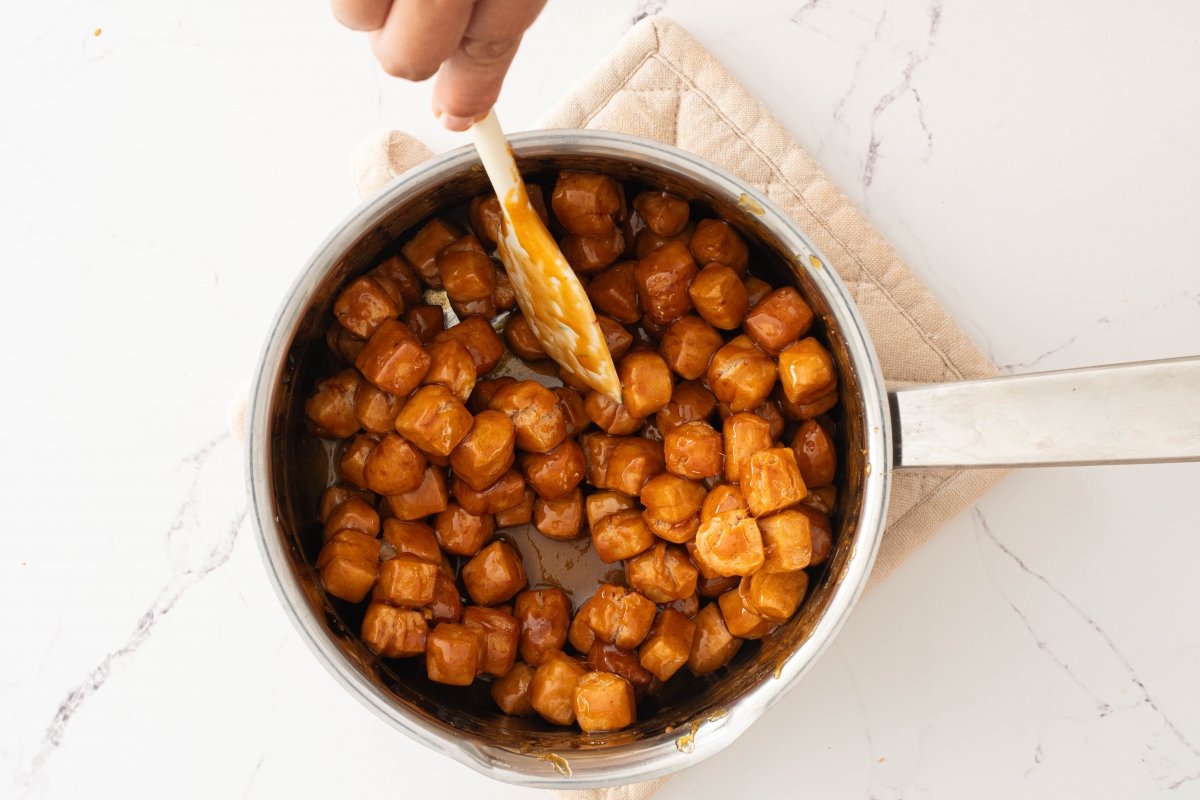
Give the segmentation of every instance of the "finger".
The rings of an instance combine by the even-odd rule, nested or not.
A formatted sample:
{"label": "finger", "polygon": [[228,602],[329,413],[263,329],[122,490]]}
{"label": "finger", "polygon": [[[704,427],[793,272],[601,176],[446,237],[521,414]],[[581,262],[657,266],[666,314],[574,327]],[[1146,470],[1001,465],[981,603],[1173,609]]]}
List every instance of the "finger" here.
{"label": "finger", "polygon": [[332,11],[336,19],[345,26],[353,30],[364,31],[372,31],[381,28],[385,23],[392,0],[331,0]]}
{"label": "finger", "polygon": [[443,61],[455,51],[466,30],[474,4],[473,0],[393,0],[383,27],[369,34],[375,56],[388,74],[414,81],[422,81],[434,75]]}
{"label": "finger", "polygon": [[524,32],[533,22],[545,4],[545,0],[479,0],[459,46],[441,67],[434,90],[433,107],[435,114],[441,116],[444,125],[452,130],[464,130],[476,119],[484,115],[494,105],[509,67],[516,53]]}

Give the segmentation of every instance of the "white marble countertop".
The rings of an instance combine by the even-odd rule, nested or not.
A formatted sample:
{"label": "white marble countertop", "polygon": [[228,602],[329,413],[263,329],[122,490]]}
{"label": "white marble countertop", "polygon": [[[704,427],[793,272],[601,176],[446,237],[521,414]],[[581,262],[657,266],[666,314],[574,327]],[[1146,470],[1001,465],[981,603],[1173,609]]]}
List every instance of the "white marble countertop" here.
{"label": "white marble countertop", "polygon": [[[227,407],[249,376],[270,318],[305,257],[355,202],[347,161],[354,142],[383,127],[403,127],[441,148],[460,143],[428,118],[428,90],[382,77],[360,37],[337,28],[322,2],[190,2],[20,3],[0,29],[0,214],[7,288],[0,296],[5,384],[0,417],[9,423],[2,469],[6,515],[0,576],[6,656],[0,660],[0,796],[81,797],[389,796],[396,793],[533,797],[543,793],[499,784],[428,752],[360,708],[316,663],[285,618],[265,578],[246,512],[239,451],[226,432]],[[638,15],[665,8],[751,87],[890,238],[959,322],[1007,370],[1016,372],[1200,353],[1200,4],[1179,0],[1137,4],[1061,0],[961,3],[921,0],[799,0],[749,3],[553,0],[522,50],[499,108],[510,130],[525,128],[613,45]],[[1050,469],[1015,473],[862,602],[834,646],[794,692],[728,750],[680,775],[661,798],[800,795],[831,798],[1200,796],[1200,512],[1195,501],[1200,465]]]}

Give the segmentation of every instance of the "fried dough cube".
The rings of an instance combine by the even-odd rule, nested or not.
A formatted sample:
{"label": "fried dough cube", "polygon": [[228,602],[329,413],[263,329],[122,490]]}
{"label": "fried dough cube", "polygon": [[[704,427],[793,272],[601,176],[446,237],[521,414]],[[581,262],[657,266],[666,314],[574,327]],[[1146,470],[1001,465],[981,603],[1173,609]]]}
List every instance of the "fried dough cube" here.
{"label": "fried dough cube", "polygon": [[488,319],[495,317],[498,309],[493,299],[493,294],[478,300],[463,301],[450,300],[449,303],[454,313],[461,319],[476,316]]}
{"label": "fried dough cube", "polygon": [[533,713],[530,697],[530,690],[535,669],[528,665],[518,661],[507,674],[492,682],[491,697],[504,714],[514,716],[527,716]]}
{"label": "fried dough cube", "polygon": [[530,486],[545,501],[555,500],[571,493],[584,478],[586,469],[584,452],[577,442],[569,438],[565,438],[560,444],[547,452],[526,454],[521,459],[522,470]]}
{"label": "fried dough cube", "polygon": [[596,488],[606,488],[606,477],[608,464],[613,450],[620,441],[620,437],[597,433],[593,433],[582,436],[581,441],[585,456],[586,481]]}
{"label": "fried dough cube", "polygon": [[534,527],[543,535],[554,540],[567,541],[577,538],[582,531],[583,515],[583,505],[582,492],[578,487],[567,494],[555,499],[548,499],[538,496],[534,501],[533,514]]}
{"label": "fried dough cube", "polygon": [[726,265],[714,262],[701,269],[689,288],[689,294],[699,316],[711,326],[724,330],[733,330],[742,324],[750,307],[746,288],[736,272]]}
{"label": "fried dough cube", "polygon": [[511,468],[515,460],[516,431],[508,416],[498,411],[483,411],[475,416],[470,430],[450,455],[450,463],[456,475],[474,490],[483,491]]}
{"label": "fried dough cube", "polygon": [[695,617],[695,633],[687,662],[688,669],[694,675],[698,677],[712,673],[729,663],[739,650],[743,640],[732,635],[725,624],[717,603],[708,603]]}
{"label": "fried dough cube", "polygon": [[328,522],[334,510],[349,498],[355,497],[364,501],[374,509],[375,495],[367,490],[345,484],[332,484],[322,494],[319,507],[319,518],[323,524]]}
{"label": "fried dough cube", "polygon": [[477,376],[482,376],[494,369],[504,354],[504,345],[500,337],[492,327],[488,319],[483,316],[465,316],[458,324],[445,330],[435,337],[435,341],[449,339],[457,340],[466,347],[474,362]]}
{"label": "fried dough cube", "polygon": [[679,233],[669,237],[658,234],[648,228],[643,228],[636,233],[634,256],[640,259],[671,241],[677,241],[686,245],[695,229],[696,224],[690,220]]}
{"label": "fried dough cube", "polygon": [[640,498],[648,516],[672,524],[677,524],[699,514],[700,508],[706,493],[704,485],[670,473],[664,472],[653,477],[643,485]]}
{"label": "fried dough cube", "polygon": [[698,513],[689,517],[681,522],[673,523],[643,512],[643,517],[652,533],[659,538],[671,543],[680,544],[686,543],[693,539],[698,530],[700,522]]}
{"label": "fried dough cube", "polygon": [[449,497],[444,474],[440,468],[431,465],[426,468],[421,484],[416,489],[402,494],[386,496],[386,502],[393,516],[404,521],[418,520],[446,509]]}
{"label": "fried dough cube", "polygon": [[644,552],[630,558],[625,565],[626,577],[630,587],[655,603],[666,604],[691,596],[695,593],[698,579],[698,571],[683,548],[660,541]]}
{"label": "fried dough cube", "polygon": [[566,230],[575,235],[598,236],[612,231],[616,226],[616,219],[622,211],[623,202],[621,186],[612,178],[599,173],[571,171],[561,171],[551,195],[551,204],[555,217]]}
{"label": "fried dough cube", "polygon": [[317,384],[314,394],[306,401],[305,410],[311,430],[315,435],[329,439],[337,439],[349,437],[359,430],[360,424],[355,411],[355,400],[361,381],[359,374],[353,369],[346,369]]}
{"label": "fried dough cube", "polygon": [[426,621],[419,611],[399,608],[379,602],[372,602],[365,612],[361,628],[361,636],[365,644],[374,652],[387,658],[402,658],[424,654],[428,629]]}
{"label": "fried dough cube", "polygon": [[382,562],[379,567],[378,581],[374,588],[373,601],[387,603],[398,607],[414,609],[427,605],[433,601],[436,580],[439,573],[438,563],[431,563],[415,555],[403,554]]}
{"label": "fried dough cube", "polygon": [[696,624],[684,614],[671,609],[664,609],[658,616],[646,639],[638,650],[640,664],[661,681],[667,681],[682,667],[687,663],[691,651],[696,630]]}
{"label": "fried dough cube", "polygon": [[720,334],[710,325],[699,317],[690,314],[677,319],[668,326],[661,340],[659,350],[670,369],[688,381],[704,377],[713,355],[725,344]]}
{"label": "fried dough cube", "polygon": [[664,191],[644,191],[635,196],[632,204],[635,210],[645,223],[647,228],[659,236],[670,237],[678,235],[686,226],[689,220],[690,210],[688,202],[684,199]]}
{"label": "fried dough cube", "polygon": [[672,429],[689,422],[708,421],[711,417],[717,403],[715,396],[698,381],[682,381],[674,386],[671,399],[666,406],[656,414],[655,421],[658,428],[664,435]]}
{"label": "fried dough cube", "polygon": [[515,292],[510,279],[505,271],[501,269],[497,269],[496,274],[496,288],[492,296],[491,301],[499,311],[504,311],[512,309],[517,305]]}
{"label": "fried dough cube", "polygon": [[740,482],[743,463],[753,454],[771,448],[770,422],[754,414],[746,412],[734,414],[724,421],[723,431],[725,477],[728,482]]}
{"label": "fried dough cube", "polygon": [[794,452],[789,448],[779,447],[757,452],[748,457],[742,465],[741,471],[740,486],[751,514],[757,517],[786,508],[799,502],[808,492],[798,468]]}
{"label": "fried dough cube", "polygon": [[473,427],[473,418],[463,403],[452,394],[444,385],[434,384],[419,388],[406,403],[398,416],[395,424],[396,430],[424,452],[440,456],[449,456]]}
{"label": "fried dough cube", "polygon": [[716,262],[729,267],[739,275],[745,274],[749,261],[749,252],[746,244],[727,222],[714,219],[706,219],[698,222],[687,245],[697,262],[705,264]]}
{"label": "fried dough cube", "polygon": [[528,321],[522,313],[515,313],[510,316],[505,324],[503,338],[509,349],[519,357],[527,361],[532,361],[546,358],[547,354]]}
{"label": "fried dough cube", "polygon": [[527,582],[520,555],[511,545],[502,541],[494,541],[481,550],[462,567],[462,579],[468,595],[476,604],[486,606],[496,605],[510,599],[523,589]]}
{"label": "fried dough cube", "polygon": [[643,519],[641,511],[635,508],[630,508],[612,513],[598,520],[591,528],[594,550],[599,558],[606,563],[611,563],[635,556],[650,547],[656,539]]}
{"label": "fried dough cube", "polygon": [[395,433],[390,433],[378,442],[365,461],[363,475],[367,488],[374,492],[385,495],[400,494],[416,489],[422,482],[427,459],[405,438]]}
{"label": "fried dough cube", "polygon": [[593,602],[594,598],[588,597],[576,612],[568,629],[568,641],[575,650],[582,654],[587,654],[595,643],[595,634],[587,623],[587,616],[588,610]]}
{"label": "fried dough cube", "polygon": [[806,593],[808,584],[808,574],[801,570],[792,572],[768,572],[762,571],[742,578],[738,592],[747,609],[770,622],[781,624],[788,621],[799,607]]}
{"label": "fried dough cube", "polygon": [[383,391],[399,396],[407,396],[422,380],[430,366],[430,356],[406,324],[397,320],[388,320],[380,325],[355,360],[355,364],[364,377]]}
{"label": "fried dough cube", "polygon": [[812,553],[809,566],[817,566],[823,563],[828,557],[832,549],[833,541],[833,530],[829,515],[801,504],[792,509],[807,517],[809,521],[812,545]]}
{"label": "fried dough cube", "polygon": [[768,294],[752,308],[743,323],[745,331],[764,351],[775,355],[804,335],[812,324],[814,317],[812,310],[794,287],[786,286],[774,290]]}
{"label": "fried dough cube", "polygon": [[422,345],[428,344],[436,339],[437,335],[445,329],[445,311],[439,306],[419,304],[411,307],[404,313],[403,321]]}
{"label": "fried dough cube", "polygon": [[763,545],[757,523],[743,511],[737,509],[716,514],[701,525],[695,537],[695,555],[698,567],[707,568],[710,573],[726,576],[752,574],[762,566],[764,559]]}
{"label": "fried dough cube", "polygon": [[812,534],[810,520],[805,514],[795,510],[785,510],[771,515],[759,518],[758,522],[764,546],[764,562],[762,572],[792,572],[808,567],[812,559]]}
{"label": "fried dough cube", "polygon": [[378,280],[369,276],[361,276],[350,283],[339,295],[334,302],[333,311],[335,317],[342,326],[359,338],[369,339],[383,322],[396,319],[404,310],[402,299],[393,299]]}
{"label": "fried dough cube", "polygon": [[340,530],[356,530],[374,537],[380,532],[380,518],[374,507],[359,495],[350,495],[333,509],[324,521],[323,532],[323,541],[327,541]]}
{"label": "fried dough cube", "polygon": [[374,536],[351,530],[344,530],[337,533],[326,542],[318,555],[316,566],[326,591],[334,596],[352,603],[360,602],[373,587],[377,579],[380,543]]}
{"label": "fried dough cube", "polygon": [[339,363],[353,363],[367,342],[355,336],[334,320],[326,330],[325,340],[330,351],[336,356]]}
{"label": "fried dough cube", "polygon": [[615,362],[620,361],[630,350],[633,344],[633,335],[619,322],[615,319],[599,313],[596,318],[603,337],[612,357]]}
{"label": "fried dough cube", "polygon": [[736,484],[719,483],[712,486],[705,498],[701,508],[701,521],[706,521],[716,514],[735,509],[746,510],[748,506],[740,489]]}
{"label": "fried dough cube", "polygon": [[339,463],[340,472],[346,480],[361,488],[367,488],[365,474],[365,467],[366,463],[379,441],[379,436],[367,434],[360,434],[348,443],[343,450]]}
{"label": "fried dough cube", "polygon": [[743,284],[747,292],[747,296],[750,307],[754,306],[773,290],[773,287],[765,281],[753,276],[746,276],[743,280]]}
{"label": "fried dough cube", "polygon": [[655,353],[646,351],[636,351],[624,356],[618,367],[618,373],[623,390],[624,407],[632,417],[644,418],[666,406],[672,396],[673,382],[670,370],[665,360]]}
{"label": "fried dough cube", "polygon": [[460,621],[463,609],[461,597],[456,584],[452,577],[448,574],[448,569],[438,572],[435,583],[434,598],[425,610],[427,617],[435,623],[451,622],[455,623]]}
{"label": "fried dough cube", "polygon": [[578,391],[570,387],[563,386],[552,389],[557,398],[557,402],[562,410],[566,427],[566,434],[568,438],[575,439],[591,423],[585,411],[583,397]]}
{"label": "fried dough cube", "polygon": [[546,721],[559,725],[570,725],[576,721],[573,703],[575,687],[580,678],[588,672],[584,665],[559,650],[550,652],[545,660],[537,667],[530,685],[530,702],[533,709]]}
{"label": "fried dough cube", "polygon": [[494,394],[489,402],[489,409],[503,413],[511,420],[516,432],[516,446],[528,452],[544,453],[559,445],[566,436],[566,425],[562,410],[558,405],[556,394],[531,379],[503,386]]}
{"label": "fried dough cube", "polygon": [[494,521],[490,515],[478,515],[470,514],[457,503],[451,501],[445,510],[439,513],[435,519],[433,527],[440,546],[446,552],[454,555],[475,556],[494,534]]}
{"label": "fried dough cube", "polygon": [[727,403],[734,412],[748,411],[760,405],[769,395],[777,380],[778,370],[774,359],[756,346],[748,336],[740,335],[719,349],[713,356],[707,371],[707,381],[717,399]]}
{"label": "fried dough cube", "polygon": [[397,556],[406,554],[414,556],[435,565],[441,565],[442,554],[432,527],[424,523],[389,518],[383,522],[383,542],[391,547]]}
{"label": "fried dough cube", "polygon": [[795,454],[798,467],[805,484],[809,486],[822,486],[833,482],[836,472],[837,458],[834,444],[826,429],[814,420],[807,420],[800,427],[792,441],[791,448]]}
{"label": "fried dough cube", "polygon": [[495,523],[498,528],[505,528],[528,524],[533,520],[533,508],[536,496],[532,489],[525,487],[522,500],[517,504],[509,508],[499,511],[494,514]]}
{"label": "fried dough cube", "polygon": [[401,251],[403,255],[427,285],[435,289],[442,288],[437,266],[437,256],[442,250],[460,237],[462,233],[453,224],[436,217],[420,229],[412,239],[402,246]]}
{"label": "fried dough cube", "polygon": [[588,527],[594,530],[601,520],[620,511],[636,508],[637,503],[633,498],[614,491],[599,491],[589,495],[585,499],[585,509]]}
{"label": "fried dough cube", "polygon": [[579,677],[574,688],[573,699],[573,709],[576,721],[585,733],[616,730],[629,726],[635,719],[635,695],[633,685],[624,678],[609,672],[588,672]]}
{"label": "fried dough cube", "polygon": [[370,433],[385,434],[394,430],[394,421],[406,400],[382,391],[369,382],[361,381],[355,397],[354,413],[361,426]]}
{"label": "fried dough cube", "polygon": [[482,244],[487,247],[494,248],[497,244],[501,235],[503,214],[498,197],[494,193],[474,197],[471,201],[468,208],[468,215],[471,228]]}
{"label": "fried dough cube", "polygon": [[474,235],[467,234],[446,247],[439,254],[436,261],[440,279],[448,297],[453,301],[464,302],[489,299],[496,288],[496,268]]}
{"label": "fried dough cube", "polygon": [[651,252],[637,262],[634,271],[640,301],[646,316],[659,325],[667,325],[692,310],[692,302],[687,290],[698,271],[695,261],[685,245],[681,241],[671,240]]}
{"label": "fried dough cube", "polygon": [[664,434],[664,455],[666,470],[678,476],[694,480],[716,477],[722,473],[724,460],[722,435],[706,422],[694,421],[675,427]]}
{"label": "fried dough cube", "polygon": [[479,667],[480,672],[499,678],[509,673],[515,665],[517,654],[520,626],[515,617],[503,610],[470,605],[463,611],[462,622],[464,626],[481,629],[484,633],[484,643],[482,657]]}
{"label": "fried dough cube", "polygon": [[699,596],[709,599],[716,599],[729,590],[737,588],[742,576],[720,576],[706,577],[702,575],[697,584],[697,592]]}
{"label": "fried dough cube", "polygon": [[477,415],[488,410],[488,404],[496,393],[502,388],[517,383],[516,379],[509,376],[501,376],[497,378],[478,380],[468,400],[468,408],[472,413]]}
{"label": "fried dough cube", "polygon": [[450,339],[434,342],[428,349],[432,365],[422,381],[422,385],[439,385],[445,388],[461,403],[466,403],[475,385],[476,375],[474,363],[468,349],[457,340]]}
{"label": "fried dough cube", "polygon": [[586,291],[596,310],[603,313],[624,324],[632,324],[637,322],[642,314],[638,293],[638,286],[634,273],[635,261],[622,261],[605,269],[593,277],[586,287]]}
{"label": "fried dough cube", "polygon": [[837,493],[837,487],[830,485],[809,487],[809,494],[801,502],[815,510],[827,514],[831,513],[836,509]]}
{"label": "fried dough cube", "polygon": [[619,227],[614,227],[610,232],[599,236],[582,236],[571,234],[563,238],[560,243],[560,248],[565,259],[576,272],[584,275],[597,272],[614,263],[624,252],[626,243],[622,232]]}
{"label": "fried dough cube", "polygon": [[837,376],[831,354],[816,339],[809,337],[788,346],[779,355],[779,372],[781,384],[786,397],[791,402],[797,404],[807,404],[827,396],[836,388]]}
{"label": "fried dough cube", "polygon": [[635,432],[643,424],[643,418],[632,416],[626,405],[617,403],[605,393],[597,391],[589,391],[584,400],[584,408],[588,418],[604,431],[615,436],[624,436]]}
{"label": "fried dough cube", "polygon": [[[772,624],[746,607],[738,590],[734,589],[720,595],[717,602],[727,629],[734,636],[748,640],[761,639],[772,631]],[[743,582],[749,579],[743,578]]]}
{"label": "fried dough cube", "polygon": [[591,672],[609,673],[625,680],[632,685],[635,698],[640,699],[646,692],[653,681],[654,675],[640,665],[636,652],[630,652],[599,641],[593,641],[593,645],[587,650],[585,664]]}
{"label": "fried dough cube", "polygon": [[594,595],[586,620],[598,639],[627,651],[637,647],[647,635],[655,617],[656,605],[642,594],[617,586],[603,583]]}
{"label": "fried dough cube", "polygon": [[700,597],[698,592],[693,592],[691,595],[671,602],[662,607],[665,609],[671,609],[679,612],[690,618],[695,616],[698,612],[700,608]]}
{"label": "fried dough cube", "polygon": [[618,440],[612,449],[605,472],[604,484],[597,487],[610,489],[632,496],[639,495],[645,483],[664,469],[664,461],[662,443],[649,440],[630,437]]}
{"label": "fried dough cube", "polygon": [[521,624],[520,655],[522,660],[532,665],[540,665],[549,655],[561,650],[566,641],[567,632],[571,621],[571,601],[563,590],[555,587],[524,591],[518,594],[514,603],[514,615]]}
{"label": "fried dough cube", "polygon": [[456,686],[469,686],[481,670],[484,651],[485,635],[483,629],[456,623],[439,623],[426,637],[426,671],[429,679],[435,682]]}
{"label": "fried dough cube", "polygon": [[373,277],[385,279],[384,286],[389,282],[399,290],[399,298],[407,308],[420,302],[424,289],[419,276],[402,254],[395,254],[385,259],[369,273]]}
{"label": "fried dough cube", "polygon": [[524,479],[518,471],[510,469],[493,483],[481,491],[476,491],[456,474],[452,481],[451,490],[455,498],[466,511],[475,515],[495,514],[523,503],[526,485]]}

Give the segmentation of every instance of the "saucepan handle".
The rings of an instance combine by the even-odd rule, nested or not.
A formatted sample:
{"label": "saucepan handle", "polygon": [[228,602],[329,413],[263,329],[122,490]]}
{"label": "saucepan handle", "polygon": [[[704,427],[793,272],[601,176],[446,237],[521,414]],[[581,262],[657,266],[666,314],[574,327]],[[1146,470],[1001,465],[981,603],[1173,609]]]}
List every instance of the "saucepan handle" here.
{"label": "saucepan handle", "polygon": [[894,425],[895,467],[999,467],[1200,461],[1200,356],[896,389],[889,394]]}

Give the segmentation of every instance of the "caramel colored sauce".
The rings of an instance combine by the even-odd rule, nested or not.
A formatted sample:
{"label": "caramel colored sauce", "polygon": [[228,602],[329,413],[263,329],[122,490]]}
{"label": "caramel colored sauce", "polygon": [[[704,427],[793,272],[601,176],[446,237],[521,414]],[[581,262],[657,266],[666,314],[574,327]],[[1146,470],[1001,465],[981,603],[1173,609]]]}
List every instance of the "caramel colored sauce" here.
{"label": "caramel colored sauce", "polygon": [[536,756],[537,760],[551,764],[555,771],[564,777],[571,777],[572,771],[567,759],[555,753],[546,753]]}

